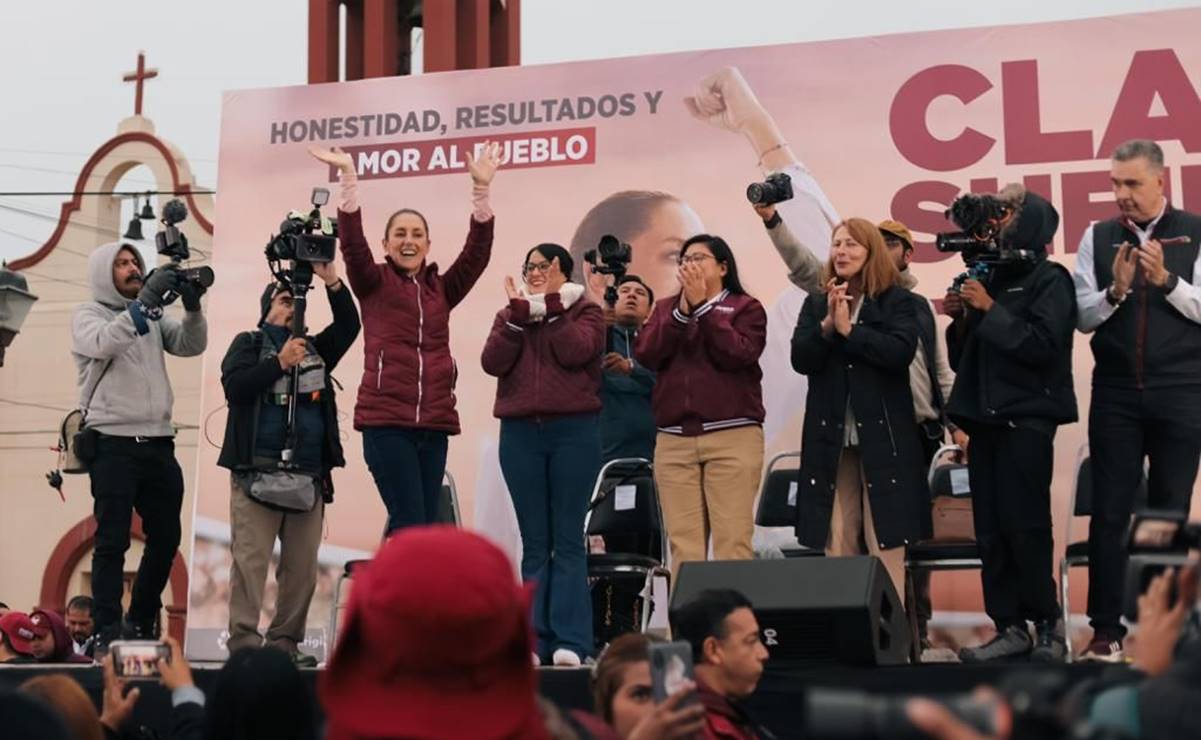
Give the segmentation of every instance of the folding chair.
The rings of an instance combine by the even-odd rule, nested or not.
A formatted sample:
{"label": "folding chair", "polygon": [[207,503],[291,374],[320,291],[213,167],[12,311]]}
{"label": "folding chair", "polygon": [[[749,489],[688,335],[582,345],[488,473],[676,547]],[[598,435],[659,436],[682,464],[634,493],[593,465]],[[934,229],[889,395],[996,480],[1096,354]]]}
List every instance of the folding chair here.
{"label": "folding chair", "polygon": [[[1089,446],[1086,442],[1078,450],[1069,508],[1070,513],[1065,526],[1065,540],[1068,544],[1059,565],[1061,610],[1064,626],[1067,661],[1073,662],[1075,657],[1069,625],[1070,611],[1070,596],[1069,575],[1072,568],[1089,566],[1088,539],[1072,541],[1073,521],[1075,517],[1091,516],[1093,507],[1093,478]],[[1145,471],[1136,491],[1133,512],[1146,507],[1148,498],[1147,476]]]}
{"label": "folding chair", "polygon": [[[911,632],[911,660],[915,663],[921,663],[921,647],[916,607],[916,593],[913,574],[922,571],[948,571],[981,569],[982,565],[976,543],[970,539],[956,542],[926,541],[910,545],[906,547],[905,578],[906,604]],[[952,474],[952,470],[965,470],[959,466],[949,467],[939,465],[940,458],[947,453],[961,451],[957,445],[943,445],[933,456],[928,473],[928,481],[932,498],[938,496],[963,497],[961,473]]]}
{"label": "folding chair", "polygon": [[605,463],[598,474],[585,520],[584,537],[601,536],[606,538],[606,553],[588,553],[587,564],[589,578],[619,577],[625,575],[635,575],[643,578],[643,586],[639,596],[641,600],[640,631],[645,632],[650,622],[654,578],[663,577],[670,588],[670,571],[667,566],[669,551],[651,462],[643,458],[620,458]]}
{"label": "folding chair", "polygon": [[[368,559],[347,560],[334,586],[328,632],[328,645],[327,654],[330,654],[333,643],[337,635],[337,625],[340,614],[345,608],[342,603],[342,593],[346,582],[353,579],[354,572],[370,560]],[[444,480],[439,501],[439,511],[437,523],[450,524],[457,527],[461,526],[460,512],[456,485],[452,475],[447,470],[444,474]]]}
{"label": "folding chair", "polygon": [[[798,466],[779,466],[781,460],[796,459],[799,465],[800,451],[777,453],[768,462],[763,475],[755,515],[755,525],[763,527],[795,527],[797,522]],[[782,554],[786,557],[812,557],[825,555],[822,550],[806,548],[797,543],[793,546],[781,547]]]}

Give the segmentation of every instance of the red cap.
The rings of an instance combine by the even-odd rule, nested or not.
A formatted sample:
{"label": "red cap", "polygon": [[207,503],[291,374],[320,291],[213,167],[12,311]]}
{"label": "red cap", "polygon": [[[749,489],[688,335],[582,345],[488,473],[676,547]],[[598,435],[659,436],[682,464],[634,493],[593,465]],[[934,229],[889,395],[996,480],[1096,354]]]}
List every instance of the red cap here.
{"label": "red cap", "polygon": [[331,727],[345,734],[370,736],[471,738],[546,737],[536,700],[536,679],[531,661],[532,641],[528,616],[531,590],[519,585],[507,556],[483,537],[448,526],[408,528],[388,539],[372,561],[355,572],[346,625],[321,680],[321,695]]}
{"label": "red cap", "polygon": [[48,626],[40,626],[34,623],[26,613],[11,611],[0,618],[0,631],[6,635],[14,651],[27,656],[32,655],[32,649],[29,641],[35,637],[43,637],[49,630]]}

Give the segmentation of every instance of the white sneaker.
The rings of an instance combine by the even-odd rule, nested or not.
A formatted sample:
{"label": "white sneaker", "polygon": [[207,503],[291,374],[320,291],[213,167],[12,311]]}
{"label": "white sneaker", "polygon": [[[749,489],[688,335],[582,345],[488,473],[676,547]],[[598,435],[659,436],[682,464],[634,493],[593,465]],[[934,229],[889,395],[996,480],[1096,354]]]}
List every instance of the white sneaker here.
{"label": "white sneaker", "polygon": [[580,656],[572,651],[565,648],[559,648],[554,651],[552,661],[554,666],[565,667],[580,667],[582,663]]}

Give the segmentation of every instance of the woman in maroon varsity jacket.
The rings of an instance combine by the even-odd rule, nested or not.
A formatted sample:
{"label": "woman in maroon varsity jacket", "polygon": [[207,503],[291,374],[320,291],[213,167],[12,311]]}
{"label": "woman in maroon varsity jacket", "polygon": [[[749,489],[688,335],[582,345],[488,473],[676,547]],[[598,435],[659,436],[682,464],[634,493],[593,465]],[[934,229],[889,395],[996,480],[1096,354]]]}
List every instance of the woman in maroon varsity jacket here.
{"label": "woman in maroon varsity jacket", "polygon": [[510,303],[497,314],[481,358],[484,371],[498,378],[494,415],[500,419],[499,462],[516,511],[523,547],[521,568],[523,580],[537,582],[532,608],[539,663],[551,659],[557,665],[577,666],[594,651],[583,530],[585,514],[600,463],[599,415],[602,355],[605,347],[606,327],[601,307],[585,298],[583,285],[571,282],[573,259],[561,245],[543,243],[528,252],[523,269],[525,283],[519,290],[510,277],[504,282]]}
{"label": "woman in maroon varsity jacket", "polygon": [[762,305],[742,289],[732,249],[722,238],[701,233],[683,244],[678,275],[682,292],[658,302],[637,343],[636,360],[659,375],[651,399],[658,432],[654,460],[654,473],[669,536],[674,571],[682,562],[705,559],[711,534],[716,559],[747,559],[752,558],[753,506],[762,466],[764,446],[762,424],[764,417],[759,360],[765,345],[767,319]]}
{"label": "woman in maroon varsity jacket", "polygon": [[463,300],[490,262],[494,220],[488,199],[489,187],[499,163],[499,148],[486,143],[476,159],[469,151],[464,153],[473,183],[473,211],[464,248],[444,274],[426,259],[431,246],[430,230],[422,213],[405,207],[390,215],[382,239],[384,262],[376,262],[365,235],[357,199],[357,177],[351,156],[337,149],[310,149],[312,156],[340,170],[343,198],[338,213],[340,244],[350,287],[361,305],[364,341],[364,372],[359,387],[353,427],[363,433],[364,456],[388,511],[387,534],[406,526],[435,522],[446,461],[448,435],[460,432],[454,393],[457,370],[449,348],[449,318],[451,310]]}

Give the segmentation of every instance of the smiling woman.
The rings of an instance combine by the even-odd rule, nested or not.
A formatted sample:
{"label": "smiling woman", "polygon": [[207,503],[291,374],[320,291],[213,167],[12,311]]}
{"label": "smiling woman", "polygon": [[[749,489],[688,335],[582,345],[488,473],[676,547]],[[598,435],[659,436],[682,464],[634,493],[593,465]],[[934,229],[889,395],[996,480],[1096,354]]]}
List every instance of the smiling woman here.
{"label": "smiling woman", "polygon": [[340,170],[343,194],[338,216],[342,234],[340,243],[351,289],[360,302],[365,343],[363,368],[353,426],[363,433],[364,456],[388,511],[387,534],[403,527],[435,522],[438,512],[438,499],[445,470],[448,436],[460,432],[454,394],[455,365],[450,353],[449,314],[466,296],[490,262],[494,219],[489,203],[489,186],[500,163],[497,146],[485,145],[478,159],[465,154],[473,185],[473,210],[469,232],[462,252],[443,275],[425,261],[432,246],[429,224],[420,212],[410,208],[397,209],[387,221],[382,242],[384,262],[376,262],[363,231],[362,217],[357,201],[357,177],[351,156],[337,149],[309,149],[315,158]]}

